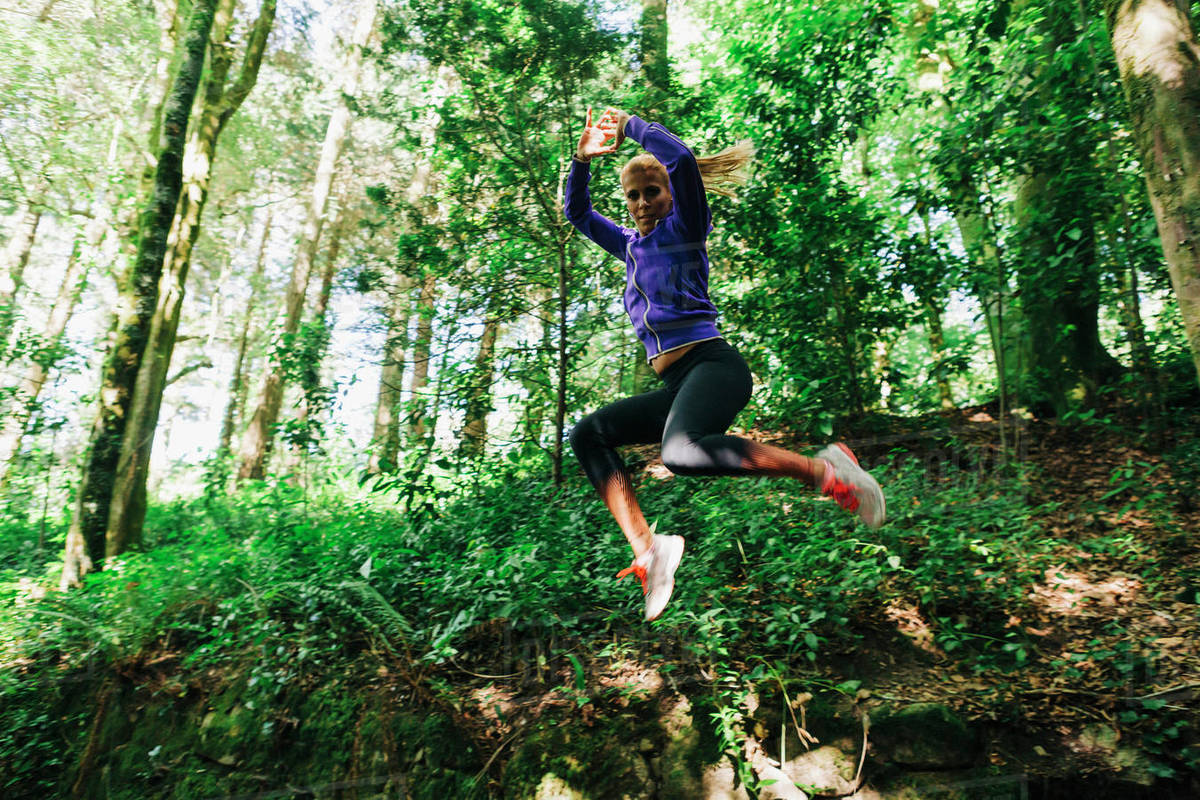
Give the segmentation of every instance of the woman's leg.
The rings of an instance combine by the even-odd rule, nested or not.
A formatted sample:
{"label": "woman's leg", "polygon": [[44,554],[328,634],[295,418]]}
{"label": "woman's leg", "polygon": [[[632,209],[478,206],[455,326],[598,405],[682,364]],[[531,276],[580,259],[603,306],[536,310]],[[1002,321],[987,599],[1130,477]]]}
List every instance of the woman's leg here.
{"label": "woman's leg", "polygon": [[673,398],[665,388],[612,403],[583,418],[571,431],[570,443],[586,474],[617,522],[638,557],[651,547],[651,533],[634,493],[631,478],[615,448],[622,445],[659,443]]}
{"label": "woman's leg", "polygon": [[736,350],[729,348],[693,366],[682,379],[668,416],[663,435],[662,455],[665,466],[674,473],[685,475],[763,475],[796,477],[815,487],[821,487],[826,465],[823,460],[805,457],[780,448],[725,434],[732,421],[749,400],[752,384],[749,369]]}

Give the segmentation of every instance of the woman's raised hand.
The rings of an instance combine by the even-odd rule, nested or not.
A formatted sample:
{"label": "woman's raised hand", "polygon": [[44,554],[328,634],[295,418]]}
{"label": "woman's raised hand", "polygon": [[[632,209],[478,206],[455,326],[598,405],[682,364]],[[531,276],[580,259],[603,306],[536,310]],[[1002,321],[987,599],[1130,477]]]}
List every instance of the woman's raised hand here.
{"label": "woman's raised hand", "polygon": [[597,123],[593,124],[591,107],[589,108],[583,132],[574,157],[582,161],[587,161],[594,157],[615,152],[624,140],[624,122],[629,118],[624,113],[612,108],[605,109]]}

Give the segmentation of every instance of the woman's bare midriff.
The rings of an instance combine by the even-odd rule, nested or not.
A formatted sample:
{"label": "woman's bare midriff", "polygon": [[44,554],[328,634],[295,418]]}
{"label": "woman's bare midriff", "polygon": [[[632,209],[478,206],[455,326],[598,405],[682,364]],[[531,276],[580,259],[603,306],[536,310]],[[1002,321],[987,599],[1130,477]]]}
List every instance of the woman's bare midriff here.
{"label": "woman's bare midriff", "polygon": [[670,351],[662,354],[652,359],[651,364],[653,370],[660,376],[673,364],[698,344],[697,342]]}

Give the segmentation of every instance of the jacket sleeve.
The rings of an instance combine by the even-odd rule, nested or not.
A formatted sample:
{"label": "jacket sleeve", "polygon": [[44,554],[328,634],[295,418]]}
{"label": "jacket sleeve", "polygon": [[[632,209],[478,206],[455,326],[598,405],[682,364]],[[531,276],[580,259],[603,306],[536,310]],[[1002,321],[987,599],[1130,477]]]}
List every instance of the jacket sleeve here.
{"label": "jacket sleeve", "polygon": [[700,241],[706,238],[711,224],[711,216],[698,166],[694,154],[679,138],[658,123],[649,123],[637,116],[631,116],[626,122],[625,135],[637,142],[664,165],[668,173],[673,204],[673,212],[686,235]]}
{"label": "jacket sleeve", "polygon": [[591,174],[589,164],[572,159],[571,167],[566,181],[564,213],[568,221],[584,235],[624,263],[627,238],[624,230],[611,220],[595,211],[592,206],[588,189]]}

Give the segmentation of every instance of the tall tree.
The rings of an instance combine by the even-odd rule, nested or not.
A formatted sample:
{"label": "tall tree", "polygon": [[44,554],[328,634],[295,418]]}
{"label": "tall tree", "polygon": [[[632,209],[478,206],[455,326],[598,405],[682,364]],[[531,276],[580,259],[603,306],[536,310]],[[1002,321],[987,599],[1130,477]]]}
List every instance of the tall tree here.
{"label": "tall tree", "polygon": [[72,250],[53,305],[40,338],[40,345],[27,366],[0,427],[0,491],[4,488],[12,472],[14,462],[47,376],[60,354],[63,335],[80,298],[91,262],[92,252],[81,252],[86,248],[90,251],[89,243],[77,241]]}
{"label": "tall tree", "polygon": [[360,0],[356,10],[355,23],[334,109],[329,120],[287,293],[281,341],[276,347],[261,393],[259,404],[243,439],[240,456],[239,480],[263,478],[281,408],[286,377],[285,370],[286,349],[292,347],[301,321],[305,298],[337,166],[351,123],[350,99],[357,94],[363,60],[363,52],[374,26],[376,14],[376,0]]}
{"label": "tall tree", "polygon": [[339,205],[329,242],[317,294],[309,321],[303,328],[298,348],[300,355],[298,384],[301,394],[294,426],[289,436],[289,444],[284,471],[291,474],[293,483],[299,483],[299,468],[306,452],[316,443],[319,424],[314,424],[314,417],[327,407],[328,389],[322,385],[322,373],[331,335],[328,310],[334,279],[337,273],[341,248],[350,226],[350,213]]}
{"label": "tall tree", "polygon": [[430,403],[427,396],[433,336],[433,322],[436,310],[438,279],[436,273],[429,271],[420,282],[421,289],[415,310],[418,316],[413,345],[413,371],[410,378],[409,391],[411,410],[409,415],[407,436],[411,442],[422,441],[427,434],[426,422],[430,411]]}
{"label": "tall tree", "polygon": [[265,0],[248,36],[241,66],[233,83],[227,83],[235,52],[229,41],[236,0],[219,0],[212,25],[208,74],[185,155],[186,174],[183,193],[175,220],[145,350],[136,380],[117,465],[106,532],[108,555],[118,554],[140,540],[146,509],[146,483],[154,436],[181,315],[193,248],[201,229],[201,217],[209,195],[219,136],[255,85],[275,15],[275,0]]}
{"label": "tall tree", "polygon": [[28,262],[38,227],[44,213],[43,200],[27,197],[22,199],[15,227],[6,245],[0,264],[0,313],[3,313],[3,308],[11,305],[24,282],[24,272]]}
{"label": "tall tree", "polygon": [[1187,0],[1105,0],[1104,6],[1114,54],[1121,75],[1165,259],[1184,324],[1197,376],[1200,381],[1200,49]]}
{"label": "tall tree", "polygon": [[249,294],[243,314],[234,363],[228,386],[226,404],[223,416],[217,451],[217,461],[224,460],[231,452],[232,439],[236,420],[240,412],[245,382],[245,367],[252,323],[266,261],[267,248],[272,228],[273,216],[269,209],[264,220],[255,259],[254,271],[249,284]]}
{"label": "tall tree", "polygon": [[1015,228],[1013,242],[1018,254],[1017,275],[1032,360],[1028,366],[1027,401],[1061,414],[1078,403],[1090,404],[1098,387],[1116,378],[1122,369],[1099,340],[1100,278],[1096,247],[1096,213],[1107,200],[1106,175],[1096,160],[1100,131],[1094,121],[1097,102],[1091,73],[1075,68],[1075,59],[1066,57],[1066,46],[1088,34],[1080,31],[1073,3],[1014,2],[1014,29],[1010,36],[1029,43],[1010,67],[1033,77],[1033,84],[1012,110],[1023,132],[1017,141],[1008,143],[1021,163],[1014,208]]}
{"label": "tall tree", "polygon": [[484,320],[484,330],[470,375],[464,423],[461,434],[461,453],[468,458],[477,458],[484,453],[487,439],[487,419],[490,411],[495,373],[495,345],[499,330],[499,321],[492,315]]}
{"label": "tall tree", "polygon": [[402,274],[390,292],[386,321],[386,333],[372,440],[372,447],[367,470],[370,474],[389,473],[397,468],[400,448],[400,408],[409,322],[412,306],[410,297],[412,281]]}
{"label": "tall tree", "polygon": [[[492,199],[475,253],[488,272],[474,277],[462,290],[476,298],[475,309],[485,307],[479,291],[513,292],[498,287],[508,285],[549,287],[554,296],[546,310],[554,334],[547,346],[527,348],[534,368],[526,379],[552,386],[554,433],[550,452],[552,476],[561,481],[566,410],[571,387],[571,367],[589,337],[571,313],[579,307],[585,275],[575,269],[574,231],[562,216],[561,188],[568,159],[578,135],[578,119],[587,106],[586,87],[597,86],[599,65],[623,53],[623,40],[599,28],[584,5],[554,0],[522,0],[505,10],[482,2],[467,3],[460,14],[446,15],[439,3],[415,2],[406,6],[406,28],[392,37],[393,47],[414,48],[436,65],[453,71],[454,87],[437,110],[443,122],[437,139],[445,176],[441,184],[450,197],[486,194]],[[605,87],[606,101],[618,105],[626,99]],[[463,284],[458,275],[448,274],[447,279]],[[508,308],[522,305],[513,297]],[[469,39],[473,47],[461,47]]]}
{"label": "tall tree", "polygon": [[172,225],[183,182],[182,162],[191,109],[199,86],[217,0],[196,0],[193,6],[180,60],[164,111],[161,145],[155,168],[154,191],[140,219],[137,255],[124,287],[124,307],[120,310],[115,334],[104,363],[99,395],[101,406],[91,433],[89,450],[67,540],[62,580],[65,585],[75,584],[104,557],[106,528],[113,480],[133,389],[158,297],[158,289]]}

